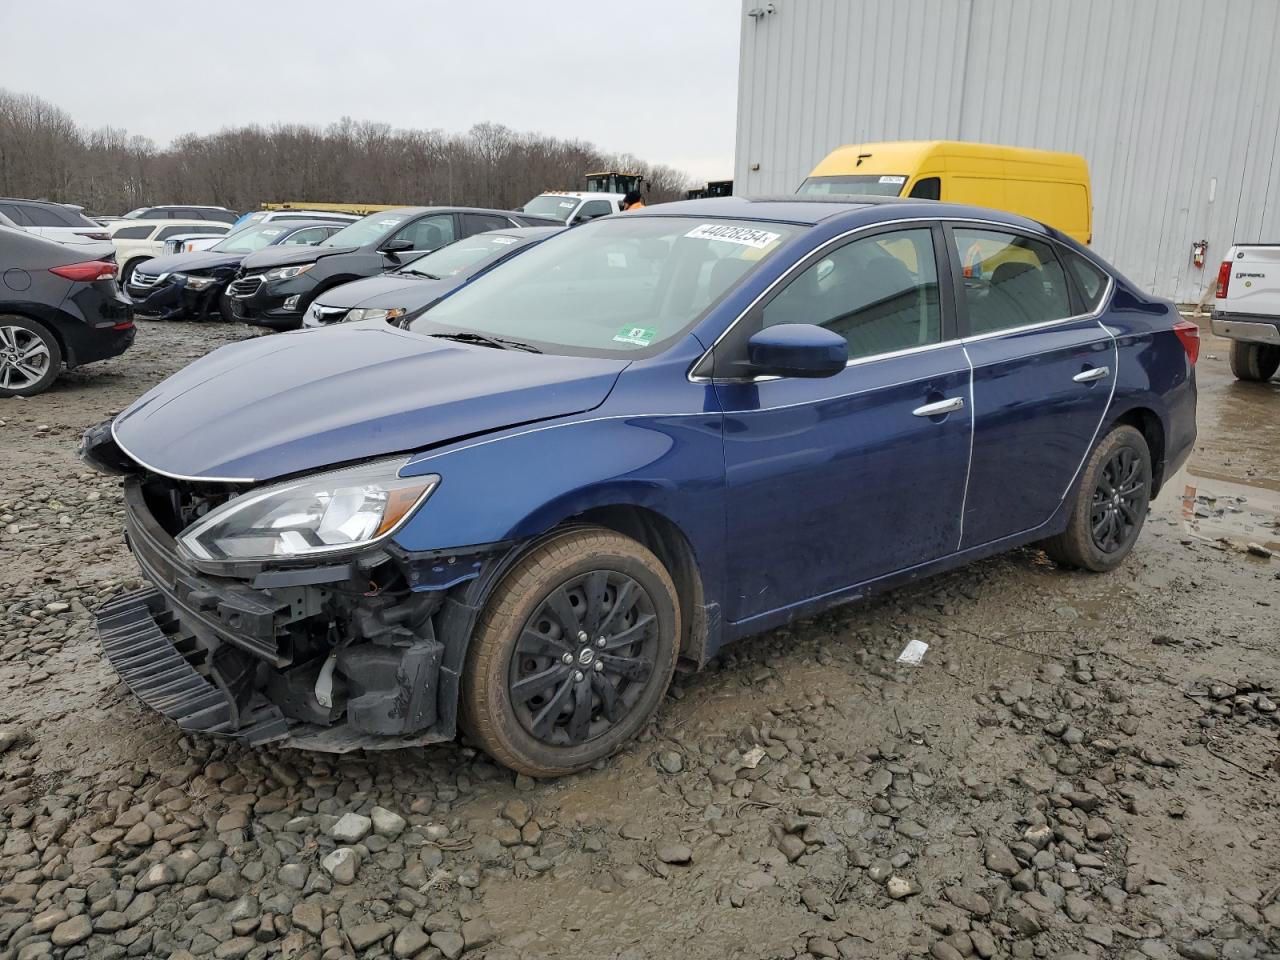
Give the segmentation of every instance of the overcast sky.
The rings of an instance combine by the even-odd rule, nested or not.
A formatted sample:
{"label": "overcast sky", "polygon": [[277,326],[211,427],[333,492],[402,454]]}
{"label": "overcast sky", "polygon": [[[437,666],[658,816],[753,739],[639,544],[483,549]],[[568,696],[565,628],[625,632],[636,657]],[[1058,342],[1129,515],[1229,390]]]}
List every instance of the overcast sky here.
{"label": "overcast sky", "polygon": [[702,180],[732,177],[741,3],[737,0],[356,0],[223,0],[199,3],[137,0],[105,5],[69,0],[0,0],[0,87],[40,96],[68,111],[80,126],[117,126],[166,144],[176,135],[250,123],[299,122],[325,124],[346,116],[400,126],[463,131],[481,120],[593,143],[607,151],[628,151],[650,162],[670,164]]}

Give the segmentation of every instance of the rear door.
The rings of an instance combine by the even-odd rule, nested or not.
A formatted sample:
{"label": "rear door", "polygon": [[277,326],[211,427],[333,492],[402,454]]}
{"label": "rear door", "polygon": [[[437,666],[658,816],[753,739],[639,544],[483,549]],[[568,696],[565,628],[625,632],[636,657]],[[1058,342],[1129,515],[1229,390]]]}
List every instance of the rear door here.
{"label": "rear door", "polygon": [[508,217],[490,214],[465,213],[461,215],[462,225],[461,237],[465,238],[478,233],[511,228],[515,224]]}
{"label": "rear door", "polygon": [[972,390],[974,434],[961,544],[964,549],[1029,531],[1045,523],[1058,507],[1092,446],[1110,402],[1117,367],[1117,345],[1096,315],[1106,298],[1109,279],[1095,277],[1094,295],[1086,300],[1080,284],[1069,280],[1064,258],[1077,256],[1052,243],[1010,228],[957,223],[947,226],[946,233],[959,288],[958,306],[964,349],[973,368]]}

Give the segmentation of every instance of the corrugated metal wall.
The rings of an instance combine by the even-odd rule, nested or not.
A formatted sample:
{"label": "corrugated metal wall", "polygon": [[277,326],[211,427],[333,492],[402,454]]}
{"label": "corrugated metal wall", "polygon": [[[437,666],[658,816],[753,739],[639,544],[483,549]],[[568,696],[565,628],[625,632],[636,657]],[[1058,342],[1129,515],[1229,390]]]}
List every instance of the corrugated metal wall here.
{"label": "corrugated metal wall", "polygon": [[[1216,279],[1216,265],[1231,242],[1280,242],[1280,3],[1275,0],[771,0],[743,0],[735,189],[740,195],[793,192],[817,161],[839,144],[904,139],[961,139],[1075,152],[1087,157],[1093,182],[1094,248],[1145,289],[1183,301],[1196,301]],[[1191,244],[1204,237],[1211,242],[1204,270],[1192,267]],[[775,10],[753,19],[749,10]]]}

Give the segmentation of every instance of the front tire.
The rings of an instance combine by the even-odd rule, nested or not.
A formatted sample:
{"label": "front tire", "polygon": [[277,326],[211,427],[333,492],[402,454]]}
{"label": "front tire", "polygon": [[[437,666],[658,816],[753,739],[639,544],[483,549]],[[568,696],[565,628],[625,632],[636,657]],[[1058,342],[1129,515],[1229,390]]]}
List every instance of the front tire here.
{"label": "front tire", "polygon": [[1150,452],[1144,436],[1134,427],[1124,425],[1113,428],[1097,446],[1087,461],[1079,483],[1067,530],[1041,544],[1050,557],[1063,565],[1096,572],[1107,572],[1119,566],[1129,554],[1144,524],[1151,495],[1152,471]]}
{"label": "front tire", "polygon": [[674,672],[681,626],[677,595],[671,577],[653,553],[635,541],[605,529],[588,527],[565,532],[530,551],[504,576],[485,606],[469,648],[462,680],[461,719],[464,730],[497,762],[532,777],[553,777],[579,771],[608,756],[637,733],[659,705]]}
{"label": "front tire", "polygon": [[1243,381],[1268,381],[1280,368],[1280,346],[1246,341],[1232,340],[1230,350],[1230,367],[1236,378]]}
{"label": "front tire", "polygon": [[131,280],[137,268],[149,260],[140,258],[128,261],[121,270],[119,284],[122,287],[126,286]]}
{"label": "front tire", "polygon": [[58,340],[48,328],[38,322],[14,315],[0,315],[0,397],[29,397],[43,392],[52,384],[60,372],[63,358]]}

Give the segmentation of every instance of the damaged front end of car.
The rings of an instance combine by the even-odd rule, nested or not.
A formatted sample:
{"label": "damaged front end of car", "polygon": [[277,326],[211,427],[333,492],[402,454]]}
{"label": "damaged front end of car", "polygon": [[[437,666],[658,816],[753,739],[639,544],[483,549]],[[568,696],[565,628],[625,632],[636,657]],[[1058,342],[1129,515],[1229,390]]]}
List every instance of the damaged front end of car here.
{"label": "damaged front end of car", "polygon": [[398,478],[399,460],[383,460],[268,485],[176,479],[145,468],[116,443],[108,422],[86,432],[81,456],[96,469],[123,475],[127,542],[151,588],[115,598],[98,612],[98,629],[106,656],[137,697],[187,730],[234,737],[252,745],[276,741],[303,748],[338,752],[406,746],[454,738],[460,668],[482,591],[500,565],[505,545],[491,545],[466,552],[407,553],[391,540],[393,533],[428,499],[440,477]]}

